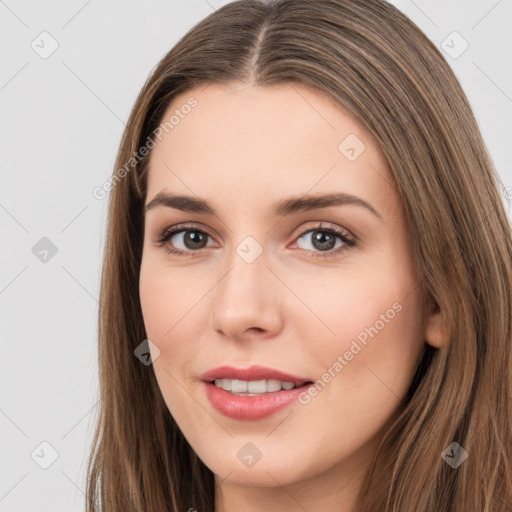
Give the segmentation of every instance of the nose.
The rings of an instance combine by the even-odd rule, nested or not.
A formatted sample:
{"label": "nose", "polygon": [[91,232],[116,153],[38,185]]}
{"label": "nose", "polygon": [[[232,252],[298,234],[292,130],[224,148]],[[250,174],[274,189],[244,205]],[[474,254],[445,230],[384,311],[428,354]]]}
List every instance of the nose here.
{"label": "nose", "polygon": [[235,248],[230,256],[227,267],[219,277],[220,281],[212,291],[211,327],[226,338],[240,341],[252,339],[264,339],[276,336],[281,327],[281,306],[278,299],[282,285],[268,265],[265,250],[252,262],[244,256],[242,252],[238,253]]}

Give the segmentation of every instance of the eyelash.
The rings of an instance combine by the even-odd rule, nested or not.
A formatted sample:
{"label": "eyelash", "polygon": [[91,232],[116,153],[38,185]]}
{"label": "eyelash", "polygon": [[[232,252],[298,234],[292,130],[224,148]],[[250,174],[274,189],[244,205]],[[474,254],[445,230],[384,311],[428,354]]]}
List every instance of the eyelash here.
{"label": "eyelash", "polygon": [[[305,229],[297,235],[297,240],[307,233],[317,231],[324,232],[339,237],[345,245],[335,251],[331,250],[327,251],[312,251],[305,249],[300,249],[309,252],[316,253],[314,257],[325,258],[334,257],[356,245],[356,237],[351,237],[347,236],[346,232],[334,227],[324,227],[321,225],[314,227]],[[199,232],[211,237],[208,233],[200,229],[193,225],[177,225],[166,229],[155,243],[159,246],[166,244],[175,234],[188,231],[194,231]],[[202,249],[183,251],[167,247],[165,251],[169,254],[174,254],[180,256],[192,256],[197,254]]]}

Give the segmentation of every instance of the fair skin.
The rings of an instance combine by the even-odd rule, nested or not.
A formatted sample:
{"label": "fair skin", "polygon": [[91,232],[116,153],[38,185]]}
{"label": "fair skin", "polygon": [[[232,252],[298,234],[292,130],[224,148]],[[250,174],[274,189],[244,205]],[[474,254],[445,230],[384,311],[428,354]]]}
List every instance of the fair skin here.
{"label": "fair skin", "polygon": [[[424,341],[438,348],[446,342],[438,311],[425,319],[421,315],[422,296],[413,262],[403,208],[382,152],[371,135],[334,101],[306,86],[284,84],[266,87],[235,83],[197,87],[174,98],[164,117],[165,121],[192,96],[198,105],[156,144],[150,159],[146,205],[161,191],[205,199],[216,214],[192,213],[160,205],[146,211],[143,254],[140,272],[140,300],[148,338],[161,350],[152,365],[166,404],[192,448],[216,476],[216,512],[304,510],[351,512],[366,469],[388,422],[392,419],[409,387]],[[198,376],[207,370],[226,364],[242,368],[257,364],[318,380],[330,369],[334,377],[307,403],[296,402],[268,417],[254,421],[228,418],[211,406]],[[274,202],[293,196],[318,195],[335,192],[349,193],[365,201],[377,212],[356,204],[336,205],[274,217],[270,210]],[[351,133],[365,145],[364,151],[351,162],[337,146]],[[251,235],[263,252],[250,264],[237,253],[237,246]],[[313,233],[326,227],[334,227],[357,240],[352,248],[336,235],[316,244]],[[362,332],[374,325],[378,331],[350,361],[344,355]],[[244,465],[236,455],[250,441],[263,455],[251,468]],[[162,245],[155,243],[167,227],[189,222],[194,225]],[[168,248],[189,252],[189,257],[167,253]],[[332,370],[340,355],[345,358],[342,370]],[[203,234],[202,245],[197,243],[198,231]]]}

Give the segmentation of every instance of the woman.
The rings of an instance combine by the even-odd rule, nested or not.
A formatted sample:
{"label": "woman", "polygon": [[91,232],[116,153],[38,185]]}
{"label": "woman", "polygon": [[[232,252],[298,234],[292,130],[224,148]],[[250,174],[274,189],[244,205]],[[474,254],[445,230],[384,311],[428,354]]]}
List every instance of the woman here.
{"label": "woman", "polygon": [[348,512],[503,512],[512,510],[512,404],[511,359],[512,235],[498,187],[498,179],[465,95],[448,64],[427,37],[397,9],[380,0],[280,0],[273,2],[248,1],[228,3],[198,24],[159,62],[138,96],[123,137],[112,180],[106,251],[102,280],[99,332],[101,411],[89,467],[87,511],[148,511],[318,510]]}

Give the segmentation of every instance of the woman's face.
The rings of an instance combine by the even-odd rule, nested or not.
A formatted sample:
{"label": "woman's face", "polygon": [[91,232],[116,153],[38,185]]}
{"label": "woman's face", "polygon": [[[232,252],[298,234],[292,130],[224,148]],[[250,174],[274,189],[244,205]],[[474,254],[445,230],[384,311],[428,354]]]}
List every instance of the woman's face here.
{"label": "woman's face", "polygon": [[[147,335],[151,341],[155,375],[168,408],[191,446],[224,486],[276,487],[296,483],[299,496],[306,482],[316,482],[317,492],[330,481],[352,485],[371,459],[383,429],[395,413],[409,386],[425,339],[421,313],[422,298],[414,266],[402,206],[383,155],[374,139],[346,111],[322,94],[300,85],[261,86],[213,84],[177,95],[161,122],[173,119],[155,140],[149,168],[143,255],[140,276],[140,298]],[[162,243],[157,243],[171,226],[181,229]],[[299,388],[283,389],[281,382],[294,382]],[[164,195],[185,196],[191,199],[165,199]],[[338,201],[318,198],[338,194]],[[242,372],[256,365],[264,370]]]}

